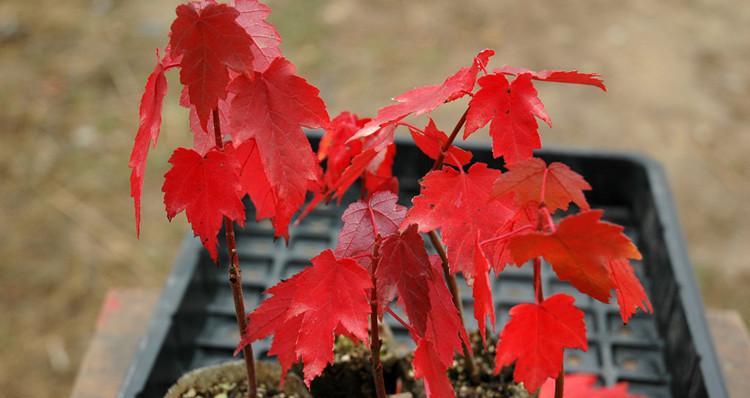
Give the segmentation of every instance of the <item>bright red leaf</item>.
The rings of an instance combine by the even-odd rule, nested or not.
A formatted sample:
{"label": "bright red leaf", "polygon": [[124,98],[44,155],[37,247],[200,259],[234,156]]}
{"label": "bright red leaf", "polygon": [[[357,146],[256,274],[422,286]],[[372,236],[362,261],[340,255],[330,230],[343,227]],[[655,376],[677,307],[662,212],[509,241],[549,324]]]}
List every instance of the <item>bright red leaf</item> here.
{"label": "bright red leaf", "polygon": [[[602,387],[596,386],[598,377],[593,374],[569,374],[564,376],[564,398],[643,398],[642,396],[628,393],[628,383],[621,382],[609,387]],[[539,394],[539,398],[554,398],[555,388],[555,380],[547,380],[541,388]]]}
{"label": "bright red leaf", "polygon": [[192,2],[176,7],[177,17],[171,27],[169,47],[170,56],[180,58],[180,82],[188,89],[190,103],[195,107],[201,126],[204,130],[208,129],[209,116],[220,100],[225,98],[227,93],[226,89],[230,79],[229,68],[238,73],[253,71],[253,54],[251,50],[252,39],[236,21],[240,14],[238,10],[228,5],[209,2]]}
{"label": "bright red leaf", "polygon": [[[385,238],[397,233],[407,211],[405,207],[397,204],[398,196],[390,192],[383,191],[375,194],[366,201],[358,201],[349,205],[342,216],[343,225],[339,234],[337,246],[335,251],[337,256],[341,257],[358,258],[365,256],[372,255],[376,237],[380,236]],[[359,262],[369,265],[369,260]]]}
{"label": "bright red leaf", "polygon": [[575,307],[573,297],[563,294],[556,294],[547,298],[540,304],[520,304],[510,309],[510,320],[500,335],[496,352],[496,371],[515,362],[514,380],[523,384],[528,391],[535,392],[547,378],[555,378],[562,368],[564,348],[588,350],[583,312]]}
{"label": "bright red leaf", "polygon": [[262,166],[273,193],[275,204],[272,219],[277,236],[288,237],[288,225],[292,216],[303,203],[308,189],[316,189],[320,176],[320,169],[309,142],[301,127],[316,128],[327,127],[329,121],[324,102],[318,96],[319,90],[296,75],[294,66],[286,59],[276,58],[264,73],[255,72],[253,79],[243,74],[230,83],[230,91],[234,94],[230,107],[230,123],[233,141],[238,145],[249,139],[255,139]]}
{"label": "bright red leaf", "polygon": [[649,313],[653,313],[653,307],[642,285],[635,274],[633,268],[627,260],[619,259],[610,261],[608,264],[611,278],[615,286],[617,301],[623,322],[627,323],[632,315],[640,308],[644,311]]}
{"label": "bright red leaf", "polygon": [[596,86],[606,92],[606,88],[598,73],[581,73],[577,71],[544,70],[536,72],[523,68],[513,67],[505,65],[494,72],[513,75],[529,74],[532,79],[551,82],[580,84]]}
{"label": "bright red leaf", "polygon": [[420,335],[424,336],[427,326],[428,315],[431,309],[429,294],[429,281],[431,277],[431,268],[430,261],[424,246],[424,242],[417,230],[417,225],[411,225],[402,233],[389,236],[382,241],[379,254],[380,259],[374,274],[378,284],[378,294],[383,305],[387,305],[398,294],[401,303],[402,303],[412,325]]}
{"label": "bright red leaf", "polygon": [[321,374],[327,365],[333,362],[334,356],[333,352],[335,335],[344,333],[361,341],[368,341],[369,295],[372,285],[369,273],[352,259],[335,257],[331,250],[326,250],[311,260],[312,265],[289,279],[280,283],[266,291],[271,297],[265,301],[248,316],[248,329],[244,340],[240,343],[238,350],[256,340],[275,334],[270,354],[279,356],[284,375],[295,361],[302,360],[304,367],[304,378],[308,387],[314,378]]}
{"label": "bright red leaf", "polygon": [[623,227],[599,220],[604,213],[600,210],[593,210],[564,218],[555,232],[534,232],[512,237],[508,246],[517,265],[537,257],[544,257],[550,264],[560,279],[568,281],[579,290],[602,302],[609,302],[610,290],[616,287],[611,277],[607,262],[612,260],[641,259],[641,253],[623,232]]}
{"label": "bright red leaf", "polygon": [[[515,213],[510,207],[500,201],[490,199],[491,184],[502,174],[499,170],[489,168],[483,163],[475,163],[465,172],[449,168],[430,172],[422,179],[420,195],[412,199],[413,207],[409,210],[404,225],[418,223],[420,232],[427,232],[440,229],[448,251],[449,262],[452,273],[463,272],[468,279],[473,279],[474,273],[476,238],[478,233],[481,240],[489,238]],[[491,259],[491,254],[487,253]]]}
{"label": "bright red leaf", "polygon": [[213,259],[217,260],[217,235],[225,217],[244,226],[245,216],[245,209],[241,200],[242,194],[239,179],[240,165],[234,158],[219,150],[212,150],[204,157],[191,149],[179,148],[174,151],[169,161],[173,166],[165,175],[165,180],[162,188],[167,215],[170,220],[184,209],[195,235],[199,237]]}
{"label": "bright red leaf", "polygon": [[140,120],[128,166],[132,169],[130,178],[131,196],[134,200],[135,217],[137,234],[140,235],[141,203],[141,199],[143,183],[149,147],[149,144],[156,146],[161,126],[163,100],[167,91],[167,82],[165,77],[163,64],[159,60],[147,80],[141,100],[139,110]]}
{"label": "bright red leaf", "polygon": [[573,171],[567,165],[557,162],[552,163],[548,166],[541,158],[531,158],[526,160],[517,162],[508,166],[509,171],[500,176],[493,186],[493,196],[501,196],[513,193],[517,205],[523,205],[532,201],[538,203],[542,202],[553,212],[558,209],[567,210],[569,203],[574,202],[581,210],[588,210],[589,206],[582,191],[591,189],[590,185],[585,181],[583,177]]}
{"label": "bright red leaf", "polygon": [[[443,132],[438,130],[433,120],[430,118],[427,125],[423,131],[417,130],[409,125],[410,133],[415,143],[420,150],[433,160],[437,159],[443,147],[448,140],[448,136]],[[459,167],[464,165],[471,161],[472,157],[472,153],[452,145],[445,156],[445,163]]]}
{"label": "bright red leaf", "polygon": [[252,39],[252,44],[250,48],[253,55],[253,62],[254,70],[258,72],[263,72],[271,63],[276,58],[281,56],[281,52],[278,48],[281,42],[281,38],[273,25],[265,20],[271,12],[271,8],[257,0],[234,0],[234,7],[239,11],[239,15],[236,20],[239,25],[243,28]]}
{"label": "bright red leaf", "polygon": [[227,145],[224,150],[236,159],[240,165],[240,170],[239,179],[243,192],[249,195],[255,206],[256,221],[272,217],[275,213],[275,204],[277,201],[275,194],[267,178],[261,162],[257,144],[254,139],[249,139],[240,145],[234,150],[233,145]]}
{"label": "bright red leaf", "polygon": [[477,130],[490,122],[490,133],[493,143],[493,157],[503,156],[508,164],[532,157],[533,150],[541,148],[541,142],[538,131],[538,126],[535,116],[550,124],[550,120],[546,113],[533,85],[530,76],[526,74],[518,76],[512,83],[508,83],[505,75],[496,73],[482,77],[478,81],[480,88],[471,99],[466,119],[464,138],[468,137]]}
{"label": "bright red leaf", "polygon": [[478,237],[475,242],[474,257],[474,280],[472,285],[474,302],[474,316],[478,323],[478,327],[483,343],[486,343],[486,319],[489,318],[494,331],[495,320],[494,301],[492,295],[492,291],[489,273],[490,265],[481,246]]}
{"label": "bright red leaf", "polygon": [[[515,209],[514,215],[494,233],[492,238],[504,237],[506,238],[489,242],[483,245],[485,252],[490,253],[488,259],[496,274],[500,274],[508,264],[515,264],[508,245],[512,236],[537,227],[538,217],[538,205],[535,203],[529,203]],[[524,264],[518,264],[519,267]]]}
{"label": "bright red leaf", "polygon": [[484,50],[475,57],[471,66],[462,68],[456,73],[445,80],[442,84],[415,88],[394,98],[397,103],[381,108],[376,116],[355,134],[354,138],[361,138],[373,134],[381,127],[398,121],[412,114],[419,115],[430,112],[446,102],[452,101],[472,92],[476,81],[476,77],[480,69],[484,69],[488,62],[490,57],[494,55],[494,50]]}
{"label": "bright red leaf", "polygon": [[425,391],[428,398],[450,398],[455,396],[450,380],[446,372],[447,368],[442,362],[436,348],[439,345],[427,338],[421,338],[418,342],[413,359],[414,377],[423,379]]}

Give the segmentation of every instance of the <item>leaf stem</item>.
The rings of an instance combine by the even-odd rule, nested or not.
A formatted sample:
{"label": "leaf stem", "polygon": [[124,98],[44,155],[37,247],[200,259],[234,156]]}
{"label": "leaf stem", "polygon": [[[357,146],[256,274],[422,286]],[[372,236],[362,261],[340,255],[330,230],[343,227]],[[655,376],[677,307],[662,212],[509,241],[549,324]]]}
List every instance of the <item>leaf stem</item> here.
{"label": "leaf stem", "polygon": [[370,335],[371,365],[372,369],[373,379],[375,386],[377,398],[386,398],[383,370],[382,364],[380,358],[381,341],[379,335],[379,319],[377,287],[376,272],[379,259],[378,249],[379,247],[379,241],[376,241],[371,269],[372,288],[370,302],[371,302],[370,327]]}
{"label": "leaf stem", "polygon": [[555,398],[564,398],[564,362],[561,366],[561,368],[560,372],[557,377],[555,383]]}
{"label": "leaf stem", "polygon": [[481,241],[480,244],[482,246],[486,244],[508,239],[520,233],[533,228],[533,227],[529,225],[525,225],[525,226],[504,234],[488,239]]}
{"label": "leaf stem", "polygon": [[437,170],[441,168],[444,162],[445,155],[448,151],[452,145],[460,130],[463,126],[466,121],[468,110],[467,108],[455,125],[450,136],[441,149],[441,151],[438,156],[433,165],[432,170]]}
{"label": "leaf stem", "polygon": [[[241,280],[241,271],[239,265],[239,259],[236,244],[234,225],[231,219],[225,216],[224,220],[225,234],[227,242],[229,258],[229,281],[231,286],[235,310],[236,321],[242,338],[247,332],[247,324],[245,314],[245,306]],[[246,369],[248,385],[248,397],[257,397],[257,383],[255,373],[254,355],[251,344],[246,344],[243,349],[243,355]],[[223,137],[221,131],[218,109],[213,109],[213,118],[216,147],[223,150]]]}

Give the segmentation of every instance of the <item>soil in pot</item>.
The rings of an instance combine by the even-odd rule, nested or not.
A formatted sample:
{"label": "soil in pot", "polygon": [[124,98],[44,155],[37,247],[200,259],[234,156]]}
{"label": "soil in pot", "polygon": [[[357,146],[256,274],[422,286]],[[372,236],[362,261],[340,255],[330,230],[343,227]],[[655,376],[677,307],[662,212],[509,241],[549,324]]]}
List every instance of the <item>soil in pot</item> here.
{"label": "soil in pot", "polygon": [[[311,385],[311,391],[314,397],[335,398],[370,398],[376,396],[370,361],[370,353],[369,348],[361,344],[355,344],[350,340],[344,337],[338,337],[334,349],[334,364],[328,366],[322,375],[314,380]],[[397,381],[405,378],[409,364],[401,357],[397,356],[391,348],[390,339],[385,339],[381,347],[381,360],[383,367],[386,390],[390,393],[395,392]]]}
{"label": "soil in pot", "polygon": [[[457,398],[530,398],[534,396],[528,393],[523,387],[513,382],[512,376],[513,368],[505,368],[498,375],[493,374],[495,363],[495,350],[497,339],[488,335],[486,348],[482,344],[481,337],[478,332],[474,332],[469,335],[475,355],[475,365],[477,369],[478,382],[473,381],[469,373],[466,369],[466,364],[463,356],[457,356],[452,367],[448,371]],[[413,373],[409,367],[408,379],[404,381],[405,390],[412,392],[415,398],[426,398],[422,382],[413,380]],[[411,356],[405,359],[407,366],[411,360]]]}
{"label": "soil in pot", "polygon": [[[164,398],[248,398],[248,389],[244,361],[234,361],[195,370],[183,375],[167,393]],[[307,398],[311,397],[299,376],[292,374],[288,374],[283,390],[279,385],[281,370],[277,363],[263,362],[258,361],[256,365],[256,372],[258,384],[258,393],[257,398]]]}

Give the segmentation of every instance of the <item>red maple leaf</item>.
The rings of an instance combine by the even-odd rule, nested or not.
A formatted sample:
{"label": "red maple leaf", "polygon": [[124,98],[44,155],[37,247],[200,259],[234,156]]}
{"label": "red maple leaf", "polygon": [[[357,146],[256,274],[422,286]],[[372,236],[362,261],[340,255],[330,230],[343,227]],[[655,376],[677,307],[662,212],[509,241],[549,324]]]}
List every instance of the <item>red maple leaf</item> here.
{"label": "red maple leaf", "polygon": [[610,261],[608,265],[610,273],[610,277],[614,284],[616,293],[617,301],[623,322],[627,323],[632,315],[640,308],[644,311],[649,313],[653,313],[653,307],[642,285],[635,274],[633,269],[628,260],[619,259]]}
{"label": "red maple leaf", "polygon": [[168,219],[172,219],[179,213],[185,210],[187,218],[191,225],[195,235],[199,237],[215,262],[217,258],[217,235],[225,217],[244,226],[245,209],[241,200],[243,196],[238,177],[240,170],[240,165],[234,158],[221,151],[213,149],[204,157],[192,149],[176,148],[169,161],[173,166],[165,175],[165,180],[162,188]]}
{"label": "red maple leaf", "polygon": [[281,56],[281,52],[278,48],[281,42],[279,34],[272,24],[265,20],[271,12],[271,8],[257,0],[234,0],[234,7],[239,11],[239,15],[236,20],[239,25],[245,30],[252,40],[252,44],[250,48],[253,55],[253,62],[254,70],[258,72],[264,72],[275,58]]}
{"label": "red maple leaf", "polygon": [[294,66],[285,58],[276,58],[264,73],[256,72],[252,78],[245,75],[239,76],[232,81],[229,89],[234,94],[230,106],[232,139],[237,145],[251,138],[255,139],[262,166],[273,193],[275,204],[272,219],[277,236],[288,237],[288,225],[292,216],[303,203],[308,189],[316,189],[320,176],[320,169],[308,140],[301,127],[315,128],[327,127],[329,120],[325,105],[318,95],[319,90],[296,75]]}
{"label": "red maple leaf", "polygon": [[420,232],[427,232],[440,229],[448,251],[449,261],[452,273],[462,272],[471,280],[474,275],[474,255],[477,233],[481,239],[490,238],[514,213],[509,206],[500,201],[490,199],[491,186],[502,172],[489,168],[483,163],[474,163],[467,172],[450,168],[430,172],[421,180],[421,194],[412,199],[413,206],[409,211],[403,225],[418,224]]}
{"label": "red maple leaf", "polygon": [[[376,237],[387,237],[397,233],[407,211],[405,207],[397,204],[398,197],[391,192],[382,191],[375,194],[366,201],[358,201],[349,205],[342,216],[343,225],[338,237],[338,242],[335,252],[338,257],[361,258],[365,256],[372,255]],[[369,266],[369,260],[359,262]]]}
{"label": "red maple leaf", "polygon": [[464,140],[477,130],[490,122],[490,133],[493,143],[493,157],[503,156],[508,164],[531,157],[534,149],[541,148],[541,142],[538,131],[538,126],[535,116],[552,125],[547,115],[528,74],[520,75],[509,84],[505,76],[499,73],[483,76],[478,81],[481,88],[476,92],[469,103],[465,127]]}
{"label": "red maple leaf", "polygon": [[474,301],[474,316],[478,323],[478,329],[482,338],[483,343],[486,343],[486,320],[489,316],[493,331],[495,327],[495,319],[494,303],[490,281],[489,274],[490,265],[479,241],[478,236],[475,242],[474,257],[474,278],[472,286],[472,290]]}
{"label": "red maple leaf", "polygon": [[140,235],[141,203],[141,199],[144,176],[149,148],[149,144],[156,146],[161,126],[163,100],[167,91],[167,81],[164,74],[164,66],[159,60],[147,80],[141,100],[139,110],[140,120],[128,166],[132,169],[130,178],[131,196],[134,200],[136,228],[137,235]]}
{"label": "red maple leaf", "polygon": [[364,140],[356,140],[348,142],[355,132],[361,128],[366,122],[371,120],[366,118],[362,119],[355,114],[350,112],[343,112],[332,119],[329,127],[323,136],[320,141],[318,152],[318,159],[322,161],[327,159],[324,179],[327,185],[334,185],[344,171],[351,163],[353,158],[362,152]]}
{"label": "red maple leaf", "polygon": [[387,305],[398,294],[399,300],[403,305],[411,323],[420,336],[424,336],[427,326],[428,315],[430,311],[429,286],[432,271],[429,258],[425,249],[423,239],[418,233],[416,225],[411,225],[400,234],[391,235],[383,240],[380,247],[379,261],[374,275],[378,284],[378,296],[382,305]]}
{"label": "red maple leaf", "polygon": [[519,304],[510,309],[510,320],[501,333],[497,347],[495,372],[499,372],[501,368],[515,363],[514,380],[523,384],[528,391],[535,392],[547,378],[556,377],[562,368],[564,348],[573,348],[587,350],[586,329],[583,312],[574,306],[574,298],[564,294],[556,294],[547,298],[540,304]]}
{"label": "red maple leaf", "polygon": [[581,73],[577,71],[545,70],[535,72],[528,69],[509,66],[505,65],[493,72],[514,75],[529,74],[532,79],[551,82],[579,84],[590,85],[598,87],[606,92],[606,88],[598,73]]}
{"label": "red maple leaf", "polygon": [[394,98],[397,103],[382,108],[378,111],[377,116],[370,121],[360,130],[352,138],[361,138],[375,133],[381,127],[399,121],[411,114],[419,115],[430,112],[446,102],[452,101],[472,92],[476,81],[476,77],[480,69],[484,69],[494,51],[486,49],[482,51],[475,57],[471,66],[462,68],[456,73],[445,80],[442,84],[415,88]]}
{"label": "red maple leaf", "polygon": [[593,210],[563,218],[555,232],[532,232],[512,237],[509,246],[516,264],[522,264],[531,259],[543,256],[550,264],[560,279],[568,281],[580,291],[605,303],[609,301],[610,292],[615,285],[611,278],[607,263],[608,261],[624,259],[641,259],[641,254],[629,238],[622,233],[623,227],[599,220],[604,212],[600,210]]}
{"label": "red maple leaf", "polygon": [[249,139],[238,146],[235,151],[232,144],[225,147],[225,152],[234,157],[240,165],[239,181],[243,192],[249,195],[254,204],[255,208],[256,221],[273,217],[275,213],[275,206],[277,199],[263,168],[255,139]]}
{"label": "red maple leaf", "polygon": [[455,397],[454,391],[446,372],[447,368],[440,359],[440,355],[436,350],[437,344],[431,340],[426,338],[420,338],[418,342],[413,359],[414,377],[424,379],[424,386],[427,397],[435,397],[444,398]]}
{"label": "red maple leaf", "polygon": [[[423,130],[419,130],[411,126],[408,126],[412,137],[415,143],[420,150],[433,160],[437,159],[443,147],[448,140],[448,136],[443,132],[438,130],[433,120],[430,118],[427,125]],[[445,163],[460,167],[470,162],[472,158],[472,153],[455,146],[451,145],[445,156]]]}
{"label": "red maple leaf", "polygon": [[334,361],[333,347],[336,334],[343,334],[361,341],[368,341],[368,320],[370,312],[369,293],[373,286],[369,273],[352,259],[335,257],[333,251],[326,250],[311,260],[312,265],[291,278],[268,289],[266,293],[273,296],[266,300],[248,316],[248,327],[245,337],[238,347],[238,351],[248,344],[274,334],[270,355],[278,355],[284,375],[292,364],[300,359],[303,363],[305,383],[309,386],[312,380],[323,372],[326,366]]}
{"label": "red maple leaf", "polygon": [[[493,238],[505,237],[485,244],[485,252],[490,254],[488,260],[492,266],[496,274],[500,274],[508,264],[515,264],[512,254],[508,248],[509,243],[512,236],[537,227],[538,219],[538,204],[531,202],[516,209],[514,215],[493,234]],[[523,264],[516,264],[520,267]]]}
{"label": "red maple leaf", "polygon": [[[642,398],[642,396],[628,393],[628,383],[624,382],[620,382],[608,387],[600,387],[596,386],[598,377],[593,374],[569,374],[564,376],[564,398]],[[554,398],[555,390],[555,380],[548,380],[541,388],[539,394],[539,398]]]}
{"label": "red maple leaf", "polygon": [[190,103],[195,107],[202,128],[206,131],[211,111],[218,106],[218,101],[225,98],[227,93],[226,89],[230,79],[229,67],[238,73],[253,71],[253,54],[251,50],[252,39],[237,22],[239,11],[229,5],[210,2],[191,2],[176,7],[177,17],[171,27],[169,47],[170,57],[180,58],[180,82],[188,89]]}
{"label": "red maple leaf", "polygon": [[508,165],[509,171],[501,175],[494,184],[493,191],[493,196],[501,196],[513,193],[517,205],[523,205],[529,202],[544,203],[553,212],[558,209],[567,210],[570,202],[575,203],[581,210],[588,210],[589,206],[582,191],[591,189],[590,185],[578,174],[574,172],[566,165],[558,162],[554,162],[547,166],[543,159],[535,158],[530,158]]}

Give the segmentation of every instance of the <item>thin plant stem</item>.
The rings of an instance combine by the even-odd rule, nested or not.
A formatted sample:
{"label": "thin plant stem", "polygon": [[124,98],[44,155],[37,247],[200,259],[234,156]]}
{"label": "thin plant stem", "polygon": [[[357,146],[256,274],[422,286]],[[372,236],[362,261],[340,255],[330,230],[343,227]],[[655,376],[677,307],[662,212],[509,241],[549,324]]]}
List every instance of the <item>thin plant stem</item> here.
{"label": "thin plant stem", "polygon": [[[244,339],[246,333],[247,325],[245,315],[245,306],[241,278],[241,274],[235,236],[234,225],[231,219],[225,216],[224,220],[225,234],[228,246],[229,262],[228,273],[234,302],[236,321],[241,335]],[[247,344],[243,349],[243,355],[246,369],[248,385],[248,397],[257,397],[257,383],[255,373],[255,367],[253,351],[251,344]],[[219,117],[218,109],[213,109],[213,119],[216,147],[223,150],[223,139]]]}
{"label": "thin plant stem", "polygon": [[[444,276],[447,285],[452,296],[453,302],[458,312],[462,327],[466,329],[463,316],[463,307],[458,286],[455,278],[450,272],[449,264],[445,248],[440,239],[435,231],[430,231],[428,235],[432,244],[438,253],[441,259]],[[438,170],[442,168],[445,158],[445,154],[449,150],[458,134],[465,122],[468,111],[468,108],[458,120],[451,133],[448,139],[443,146],[431,169],[432,170]],[[475,364],[474,355],[471,347],[467,346],[467,342],[462,342],[467,371],[473,380],[477,380],[478,374]]]}
{"label": "thin plant stem", "polygon": [[379,258],[378,250],[379,242],[376,242],[371,269],[372,288],[370,302],[371,302],[370,327],[370,339],[371,361],[372,372],[376,391],[377,398],[386,398],[383,370],[382,364],[380,359],[381,341],[379,335],[379,322],[380,315],[378,309],[377,281],[375,276]]}
{"label": "thin plant stem", "polygon": [[561,366],[561,368],[560,372],[557,377],[555,383],[555,398],[563,398],[564,396],[564,362]]}

